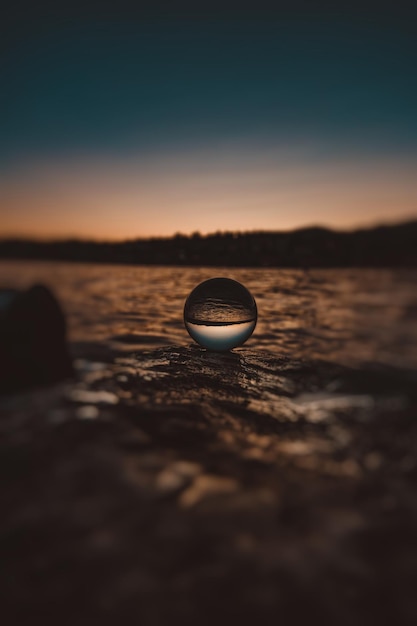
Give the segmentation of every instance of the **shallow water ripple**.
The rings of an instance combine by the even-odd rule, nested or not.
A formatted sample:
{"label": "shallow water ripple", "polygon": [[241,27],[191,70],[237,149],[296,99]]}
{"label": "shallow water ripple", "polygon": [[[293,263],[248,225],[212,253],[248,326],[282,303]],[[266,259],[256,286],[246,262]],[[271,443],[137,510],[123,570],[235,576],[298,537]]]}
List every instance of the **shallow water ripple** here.
{"label": "shallow water ripple", "polygon": [[92,344],[100,344],[102,350],[131,352],[136,349],[175,345],[188,345],[190,340],[183,324],[183,308],[186,297],[195,286],[204,280],[216,276],[225,276],[242,282],[253,294],[258,304],[258,325],[247,345],[252,350],[260,349],[298,359],[324,358],[342,364],[376,363],[409,368],[417,368],[417,297],[415,287],[417,275],[415,270],[371,270],[365,269],[303,270],[116,266],[37,262],[0,262],[0,286],[22,287],[43,281],[57,293],[68,316],[70,338],[79,357],[89,352]]}

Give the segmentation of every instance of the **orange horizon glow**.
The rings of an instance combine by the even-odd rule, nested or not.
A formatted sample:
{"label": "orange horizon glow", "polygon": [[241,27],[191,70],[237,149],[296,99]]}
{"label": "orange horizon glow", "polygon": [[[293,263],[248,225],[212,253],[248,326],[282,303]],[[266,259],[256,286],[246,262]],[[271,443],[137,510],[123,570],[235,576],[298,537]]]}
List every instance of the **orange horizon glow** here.
{"label": "orange horizon glow", "polygon": [[90,158],[32,163],[15,171],[0,183],[3,211],[0,227],[0,236],[41,239],[81,239],[114,241],[153,237],[168,237],[177,233],[190,234],[196,231],[203,235],[220,231],[282,231],[315,225],[342,230],[396,222],[417,217],[417,194],[416,163],[410,159],[372,159],[350,158],[316,161],[312,158],[286,158],[286,154],[223,153],[195,154],[153,159],[132,159],[126,162]]}

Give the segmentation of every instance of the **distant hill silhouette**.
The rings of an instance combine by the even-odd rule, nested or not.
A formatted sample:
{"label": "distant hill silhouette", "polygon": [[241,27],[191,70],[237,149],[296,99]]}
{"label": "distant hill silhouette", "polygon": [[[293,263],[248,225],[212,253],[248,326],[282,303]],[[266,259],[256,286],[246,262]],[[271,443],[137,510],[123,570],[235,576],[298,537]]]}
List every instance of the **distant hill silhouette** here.
{"label": "distant hill silhouette", "polygon": [[45,242],[17,239],[0,240],[0,258],[53,260],[124,264],[184,265],[254,267],[398,267],[417,266],[417,220],[395,225],[383,226],[346,232],[336,231],[319,227],[304,228],[288,232],[217,233],[205,236],[195,233],[190,236],[178,234],[170,238],[141,239],[115,243],[74,240]]}

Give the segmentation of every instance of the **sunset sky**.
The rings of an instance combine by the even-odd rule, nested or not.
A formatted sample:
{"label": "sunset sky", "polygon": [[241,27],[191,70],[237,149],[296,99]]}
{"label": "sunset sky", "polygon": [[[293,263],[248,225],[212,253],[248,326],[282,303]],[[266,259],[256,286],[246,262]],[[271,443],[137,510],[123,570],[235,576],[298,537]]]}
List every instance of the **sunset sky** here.
{"label": "sunset sky", "polygon": [[51,10],[43,15],[33,9],[12,15],[0,71],[4,93],[0,126],[0,236],[69,237],[116,239],[224,230],[285,230],[310,224],[346,228],[417,218],[417,45],[410,15],[347,9],[332,10],[333,2],[312,11],[309,3],[295,2],[272,13],[250,11],[198,13],[105,11]]}

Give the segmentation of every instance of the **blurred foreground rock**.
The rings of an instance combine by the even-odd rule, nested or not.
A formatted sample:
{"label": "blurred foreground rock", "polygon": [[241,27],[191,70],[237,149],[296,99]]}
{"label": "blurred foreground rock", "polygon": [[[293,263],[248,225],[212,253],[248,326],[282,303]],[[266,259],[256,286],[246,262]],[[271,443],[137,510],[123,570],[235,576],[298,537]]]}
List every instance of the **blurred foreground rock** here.
{"label": "blurred foreground rock", "polygon": [[53,383],[71,375],[73,371],[66,341],[66,327],[64,315],[57,301],[49,289],[41,285],[36,285],[26,291],[0,290],[0,393],[8,393],[34,386]]}
{"label": "blurred foreground rock", "polygon": [[1,405],[0,426],[2,438],[0,461],[3,484],[1,526],[2,624],[34,623],[86,626],[193,624],[251,624],[388,626],[417,624],[417,484],[416,372],[387,368],[351,369],[324,362],[300,362],[263,352],[240,349],[228,354],[210,354],[197,347],[170,347],[97,362],[85,358],[76,360],[77,381],[5,398]]}

